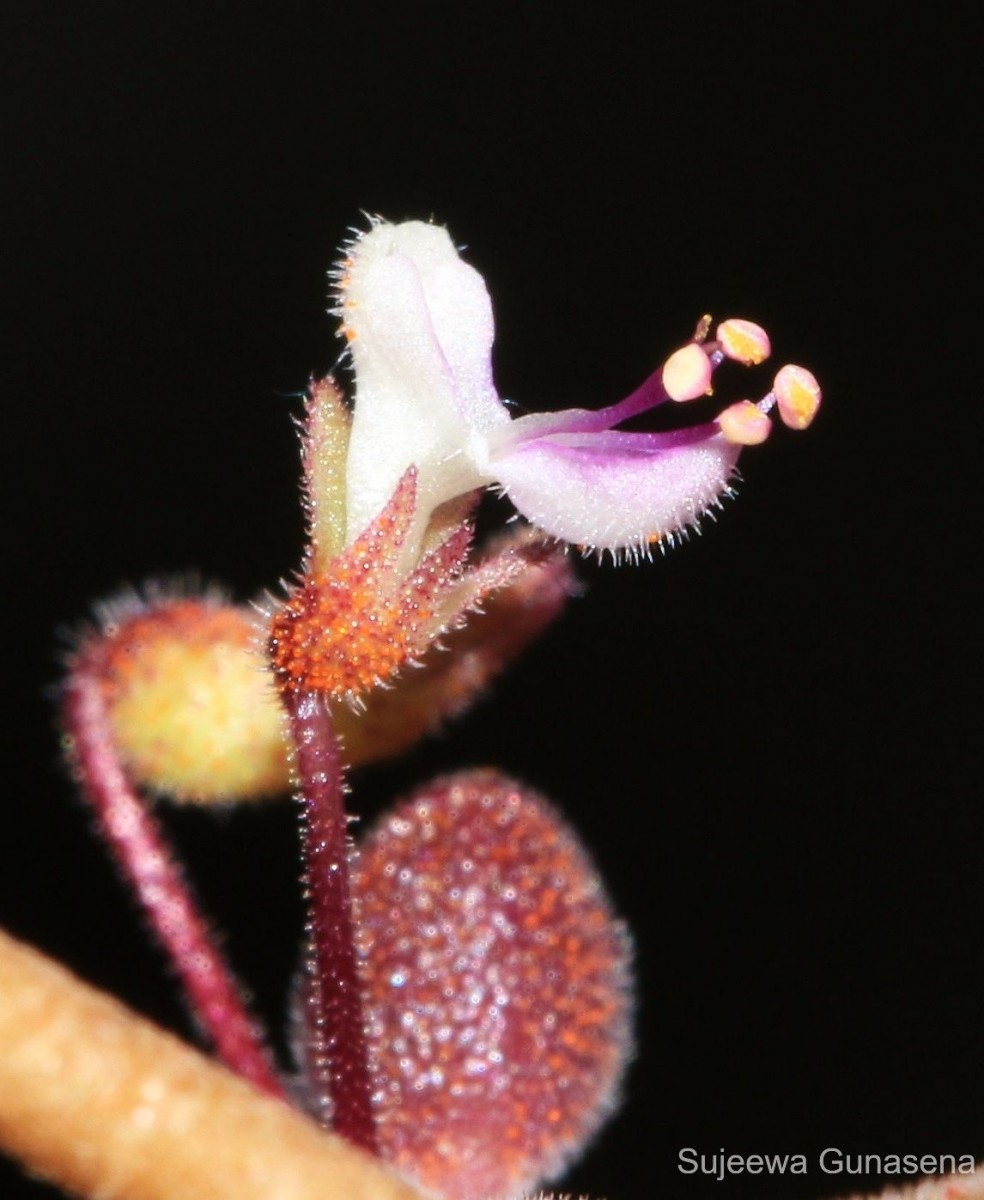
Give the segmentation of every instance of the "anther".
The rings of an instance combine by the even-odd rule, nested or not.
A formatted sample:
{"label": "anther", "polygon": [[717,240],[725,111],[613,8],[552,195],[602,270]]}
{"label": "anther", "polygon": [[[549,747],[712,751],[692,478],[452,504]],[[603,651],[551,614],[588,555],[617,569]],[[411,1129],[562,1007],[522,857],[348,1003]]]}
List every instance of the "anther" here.
{"label": "anther", "polygon": [[704,314],[697,323],[692,340],[696,343],[701,344],[705,342],[713,321],[711,314]]}
{"label": "anther", "polygon": [[782,421],[788,427],[795,430],[803,430],[809,426],[817,413],[822,395],[821,389],[815,376],[805,368],[793,365],[786,365],[779,371],[774,380],[773,389]]}
{"label": "anther", "polygon": [[738,445],[756,445],[765,441],[771,431],[772,425],[770,418],[759,406],[748,400],[742,400],[726,408],[716,419],[722,434],[728,442]]}
{"label": "anther", "polygon": [[667,395],[671,400],[679,402],[691,400],[703,395],[710,390],[712,367],[707,355],[699,344],[689,343],[669,356],[662,369],[662,383]]}
{"label": "anther", "polygon": [[760,326],[748,320],[733,318],[719,324],[716,331],[716,338],[725,356],[744,365],[756,365],[766,360],[771,352],[770,340],[766,331]]}

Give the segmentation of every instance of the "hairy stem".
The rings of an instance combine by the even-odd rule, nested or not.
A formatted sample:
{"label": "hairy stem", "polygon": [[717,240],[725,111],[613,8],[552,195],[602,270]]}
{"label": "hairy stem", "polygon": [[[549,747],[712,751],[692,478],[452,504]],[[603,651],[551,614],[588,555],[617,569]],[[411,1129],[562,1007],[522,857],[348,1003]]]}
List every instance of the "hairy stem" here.
{"label": "hairy stem", "polygon": [[123,875],[136,894],[153,931],[176,970],[194,1017],[222,1060],[229,1068],[271,1095],[286,1096],[268,1053],[259,1027],[247,1012],[242,994],[170,851],[160,826],[130,782],[118,758],[111,735],[99,677],[88,665],[79,661],[68,678],[64,699],[64,719],[83,793],[96,814],[98,827]]}
{"label": "hairy stem", "polygon": [[349,872],[350,842],[343,799],[345,789],[338,741],[329,709],[321,694],[286,691],[284,699],[289,714],[301,806],[305,886],[309,906],[308,935],[307,1024],[311,1040],[309,1069],[323,1119],[353,1143],[376,1154],[378,1148],[372,1102],[372,1083],[365,1032],[364,1008],[355,944]]}

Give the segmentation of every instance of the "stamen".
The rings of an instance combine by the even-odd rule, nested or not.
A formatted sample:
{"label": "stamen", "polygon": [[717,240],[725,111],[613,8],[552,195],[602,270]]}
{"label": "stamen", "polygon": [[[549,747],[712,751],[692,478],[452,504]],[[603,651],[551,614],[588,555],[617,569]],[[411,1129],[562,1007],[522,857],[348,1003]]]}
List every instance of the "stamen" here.
{"label": "stamen", "polygon": [[716,338],[725,356],[744,365],[757,365],[766,360],[771,352],[770,340],[765,329],[753,322],[744,319],[732,318],[719,324],[716,331]]}
{"label": "stamen", "polygon": [[712,366],[707,354],[702,346],[695,343],[689,343],[669,356],[662,370],[662,383],[668,397],[674,401],[681,402],[695,399],[707,393],[710,388],[712,373]]}
{"label": "stamen", "polygon": [[705,342],[713,321],[711,314],[704,314],[697,323],[692,340],[696,343],[701,344]]}
{"label": "stamen", "polygon": [[785,365],[775,377],[773,388],[781,418],[786,426],[795,430],[802,430],[808,427],[816,415],[822,396],[821,389],[815,376],[805,368],[793,365]]}
{"label": "stamen", "polygon": [[716,419],[722,434],[728,442],[738,445],[757,445],[765,441],[771,431],[772,423],[767,414],[756,404],[748,400],[742,400],[726,408]]}

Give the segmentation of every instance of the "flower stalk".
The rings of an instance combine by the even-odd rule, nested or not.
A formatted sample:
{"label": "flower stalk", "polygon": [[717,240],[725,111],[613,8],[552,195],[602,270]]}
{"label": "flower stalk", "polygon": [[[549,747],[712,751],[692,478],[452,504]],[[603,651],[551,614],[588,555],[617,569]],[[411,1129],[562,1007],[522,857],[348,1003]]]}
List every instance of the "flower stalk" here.
{"label": "flower stalk", "polygon": [[169,848],[161,827],[131,784],[119,760],[107,720],[102,683],[90,659],[84,653],[75,660],[64,690],[63,718],[83,794],[95,814],[98,830],[139,902],[153,932],[179,978],[193,1016],[220,1059],[237,1074],[273,1096],[285,1095],[258,1025],[246,1009],[242,993]]}
{"label": "flower stalk", "polygon": [[377,1144],[361,984],[357,962],[349,867],[351,848],[343,797],[345,788],[338,740],[327,703],[319,693],[286,691],[284,696],[293,746],[301,812],[303,880],[308,906],[306,977],[302,984],[307,1047],[306,1078],[322,1123],[361,1148],[376,1154]]}

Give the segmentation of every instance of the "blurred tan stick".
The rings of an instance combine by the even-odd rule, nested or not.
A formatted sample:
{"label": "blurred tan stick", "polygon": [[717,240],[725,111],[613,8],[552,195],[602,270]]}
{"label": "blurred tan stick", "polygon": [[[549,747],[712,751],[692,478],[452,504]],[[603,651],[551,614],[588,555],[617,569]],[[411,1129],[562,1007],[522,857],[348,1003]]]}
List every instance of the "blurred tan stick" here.
{"label": "blurred tan stick", "polygon": [[423,1200],[419,1193],[364,1154],[329,1135],[279,1101],[264,1096],[211,1061],[71,975],[68,971],[0,931],[0,1147],[32,1172],[87,1200],[342,1200]]}

